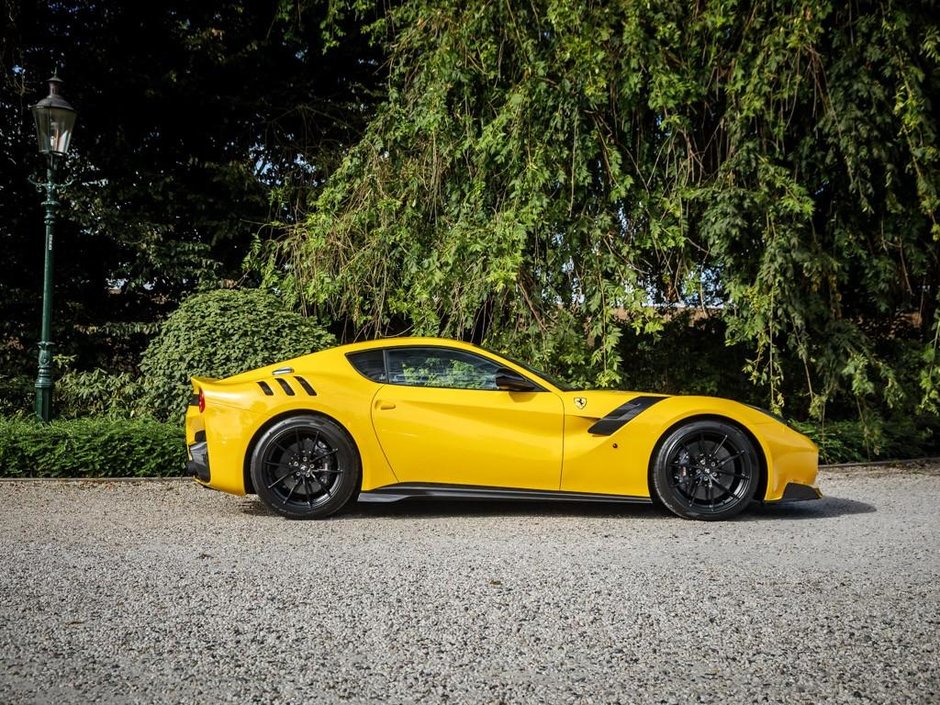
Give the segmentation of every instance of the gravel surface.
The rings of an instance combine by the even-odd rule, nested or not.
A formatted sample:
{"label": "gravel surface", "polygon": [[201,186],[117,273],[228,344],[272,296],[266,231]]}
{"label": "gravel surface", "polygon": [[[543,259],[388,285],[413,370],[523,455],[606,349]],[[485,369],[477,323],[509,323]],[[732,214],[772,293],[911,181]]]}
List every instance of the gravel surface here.
{"label": "gravel surface", "polygon": [[391,506],[361,505],[328,522],[291,522],[269,514],[255,498],[239,498],[201,489],[186,481],[130,482],[0,482],[0,703],[375,703],[690,703],[939,703],[940,692],[940,468],[831,471],[820,475],[826,500],[795,505],[759,508],[736,521],[718,524],[683,521],[646,506],[420,503]]}

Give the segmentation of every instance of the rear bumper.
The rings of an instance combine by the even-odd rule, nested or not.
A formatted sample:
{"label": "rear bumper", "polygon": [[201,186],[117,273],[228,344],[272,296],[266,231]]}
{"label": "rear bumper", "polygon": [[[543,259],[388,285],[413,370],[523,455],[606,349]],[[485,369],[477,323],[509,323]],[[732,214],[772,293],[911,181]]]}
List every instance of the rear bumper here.
{"label": "rear bumper", "polygon": [[187,469],[190,475],[195,476],[200,482],[207,483],[210,481],[210,473],[207,442],[203,441],[188,445],[188,456]]}

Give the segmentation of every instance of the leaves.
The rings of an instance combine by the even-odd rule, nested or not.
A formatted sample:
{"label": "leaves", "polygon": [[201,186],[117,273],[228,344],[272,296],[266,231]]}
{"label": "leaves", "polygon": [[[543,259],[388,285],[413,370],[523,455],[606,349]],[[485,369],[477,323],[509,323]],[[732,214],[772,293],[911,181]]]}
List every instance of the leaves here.
{"label": "leaves", "polygon": [[90,417],[38,425],[34,420],[0,419],[0,477],[143,477],[178,476],[185,473],[186,454],[184,433],[179,424],[163,424],[150,419],[123,420],[107,417]]}
{"label": "leaves", "polygon": [[[587,384],[607,387],[624,381],[620,340],[624,330],[653,333],[676,306],[707,305],[726,319],[728,342],[751,348],[747,370],[774,408],[798,406],[820,418],[837,397],[891,405],[912,394],[900,381],[893,336],[912,336],[925,344],[936,309],[940,256],[935,238],[938,173],[935,119],[927,96],[938,94],[937,27],[925,6],[873,2],[851,7],[826,3],[589,3],[555,0],[528,3],[410,1],[389,10],[390,91],[388,100],[298,224],[278,242],[257,248],[251,264],[308,310],[351,323],[356,337],[408,331],[485,340]],[[936,387],[931,372],[922,381],[926,394]]]}
{"label": "leaves", "polygon": [[[45,95],[45,80],[58,65],[66,96],[78,112],[77,130],[61,176],[69,181],[56,222],[55,301],[54,337],[59,350],[78,354],[82,370],[107,365],[130,372],[146,344],[146,339],[88,336],[86,329],[117,321],[158,322],[189,293],[242,278],[241,265],[255,235],[266,236],[268,220],[293,223],[298,209],[340,161],[348,145],[357,140],[384,87],[381,57],[360,28],[376,10],[334,14],[333,3],[249,3],[242,0],[214,0],[204,3],[167,2],[142,6],[70,0],[50,4],[33,0],[5,2],[0,39],[0,244],[7,268],[0,284],[0,370],[7,372],[34,363],[42,283],[42,197],[27,180],[44,166],[36,148],[28,105]],[[322,36],[321,23],[330,24],[331,37]]]}
{"label": "leaves", "polygon": [[312,320],[285,309],[275,295],[261,290],[217,290],[192,295],[167,319],[143,356],[140,387],[144,391],[138,401],[138,412],[163,420],[182,419],[191,393],[190,378],[194,376],[224,377],[311,352],[334,344],[335,338]]}

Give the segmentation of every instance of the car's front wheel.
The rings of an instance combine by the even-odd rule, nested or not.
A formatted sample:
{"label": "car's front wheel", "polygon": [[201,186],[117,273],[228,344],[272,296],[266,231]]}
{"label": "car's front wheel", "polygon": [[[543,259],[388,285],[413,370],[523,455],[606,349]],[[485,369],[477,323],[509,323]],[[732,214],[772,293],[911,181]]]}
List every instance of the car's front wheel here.
{"label": "car's front wheel", "polygon": [[710,520],[728,519],[740,513],[753,500],[760,478],[760,463],[753,443],[738,427],[716,420],[701,420],[682,425],[671,432],[659,447],[652,469],[652,485],[657,497],[672,512],[684,518]]}
{"label": "car's front wheel", "polygon": [[308,519],[324,518],[340,510],[360,487],[360,460],[355,446],[343,428],[329,418],[313,415],[289,417],[276,423],[263,434],[256,444],[251,459],[251,477],[256,493],[265,504],[276,512],[289,518]]}

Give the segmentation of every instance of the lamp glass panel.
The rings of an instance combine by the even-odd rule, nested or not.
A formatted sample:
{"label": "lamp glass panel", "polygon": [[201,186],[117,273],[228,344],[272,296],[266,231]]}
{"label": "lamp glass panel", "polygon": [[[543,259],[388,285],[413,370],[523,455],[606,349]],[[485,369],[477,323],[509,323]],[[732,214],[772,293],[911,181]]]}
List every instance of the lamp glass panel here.
{"label": "lamp glass panel", "polygon": [[74,110],[52,107],[33,109],[36,126],[39,151],[44,154],[51,153],[65,155],[68,150],[75,121],[76,114]]}

